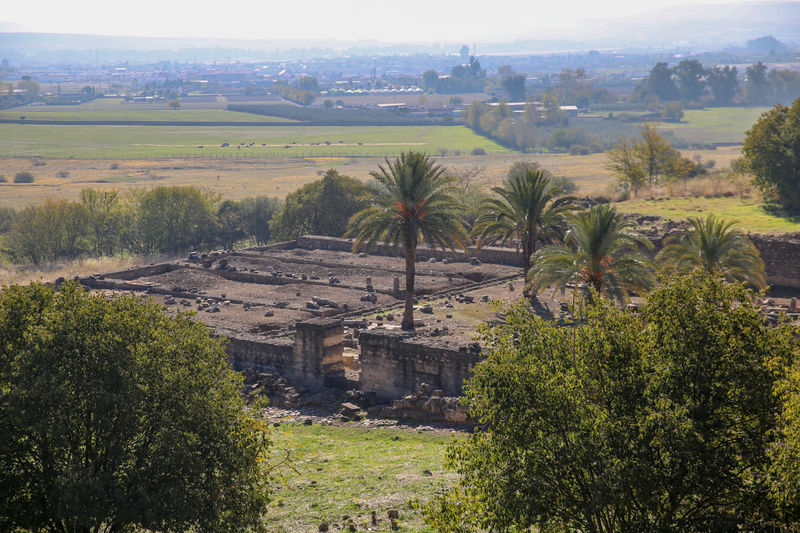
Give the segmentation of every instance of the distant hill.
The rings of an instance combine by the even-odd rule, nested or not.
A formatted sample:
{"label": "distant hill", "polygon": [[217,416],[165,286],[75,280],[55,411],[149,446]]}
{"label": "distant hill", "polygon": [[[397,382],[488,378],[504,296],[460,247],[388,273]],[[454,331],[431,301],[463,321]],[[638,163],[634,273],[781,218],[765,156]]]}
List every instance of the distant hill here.
{"label": "distant hill", "polygon": [[[608,49],[638,51],[669,49],[693,50],[736,46],[744,47],[746,42],[770,35],[794,50],[800,45],[800,2],[777,1],[773,2],[745,2],[721,4],[699,4],[661,9],[621,18],[587,21],[570,30],[548,30],[536,27],[533,20],[527,28],[524,23],[515,23],[511,38],[504,42],[479,42],[479,54],[505,54]],[[405,53],[454,54],[462,44],[423,44],[383,43],[377,41],[204,39],[0,32],[0,57],[19,62],[26,61],[88,62],[177,60],[184,61],[296,59],[321,56],[390,55]],[[0,21],[0,30],[14,26]]]}

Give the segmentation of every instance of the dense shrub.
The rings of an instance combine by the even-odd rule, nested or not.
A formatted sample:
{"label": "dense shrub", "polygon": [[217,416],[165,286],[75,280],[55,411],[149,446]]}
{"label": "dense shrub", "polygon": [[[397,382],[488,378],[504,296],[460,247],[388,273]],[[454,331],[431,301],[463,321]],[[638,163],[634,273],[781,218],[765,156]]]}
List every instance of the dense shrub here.
{"label": "dense shrub", "polygon": [[16,173],[14,177],[14,183],[30,183],[34,182],[34,178],[31,172],[25,171],[21,171]]}

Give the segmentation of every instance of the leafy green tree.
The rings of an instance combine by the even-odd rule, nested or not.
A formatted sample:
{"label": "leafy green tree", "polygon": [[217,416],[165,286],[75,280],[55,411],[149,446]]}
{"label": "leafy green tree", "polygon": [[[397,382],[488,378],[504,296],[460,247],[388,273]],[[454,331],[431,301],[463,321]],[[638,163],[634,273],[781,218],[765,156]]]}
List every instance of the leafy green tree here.
{"label": "leafy green tree", "polygon": [[423,86],[425,90],[436,90],[439,78],[438,72],[434,70],[428,70],[423,73]]}
{"label": "leafy green tree", "polygon": [[637,154],[648,176],[648,181],[651,188],[657,181],[659,176],[663,176],[673,160],[680,155],[657,129],[649,123],[645,123],[640,132],[640,138],[635,145]]}
{"label": "leafy green tree", "polygon": [[445,169],[423,153],[408,151],[393,160],[386,159],[386,165],[379,165],[378,170],[370,173],[376,180],[369,185],[372,204],[351,217],[348,234],[356,238],[352,249],[357,250],[363,245],[371,247],[381,240],[386,246],[402,247],[405,255],[405,307],[401,327],[405,330],[414,330],[413,316],[416,251],[418,243],[423,242],[433,247],[466,248],[467,236],[461,220],[456,179],[447,175]]}
{"label": "leafy green tree", "polygon": [[298,89],[316,94],[319,93],[318,81],[315,77],[311,76],[302,76],[297,80],[296,84]]}
{"label": "leafy green tree", "polygon": [[666,62],[658,62],[651,70],[646,81],[646,86],[649,91],[657,96],[662,101],[678,100],[679,96],[678,89],[673,78],[673,69],[669,68]]}
{"label": "leafy green tree", "polygon": [[800,97],[790,107],[777,105],[765,112],[746,134],[742,151],[746,162],[753,176],[753,183],[768,197],[774,198],[786,208],[795,211],[800,210]]}
{"label": "leafy green tree", "polygon": [[706,73],[701,63],[695,59],[684,59],[675,67],[674,71],[677,77],[679,92],[682,98],[689,101],[699,101],[702,97],[705,86],[705,79]]}
{"label": "leafy green tree", "polygon": [[238,202],[229,199],[221,202],[216,213],[216,223],[218,239],[225,249],[233,249],[237,241],[241,240],[245,235],[241,207]]}
{"label": "leafy green tree", "polygon": [[632,190],[634,199],[638,192],[647,182],[647,175],[643,163],[639,157],[639,153],[636,142],[632,139],[622,139],[610,150],[605,153],[609,160],[606,166],[606,168],[615,174],[620,182],[626,188]]}
{"label": "leafy green tree", "polygon": [[[787,363],[798,356],[798,344],[789,328],[766,325],[750,291],[699,272],[691,276],[672,278],[650,294],[639,313],[624,312],[602,298],[589,305],[577,325],[568,329],[539,318],[527,304],[507,308],[503,324],[480,331],[487,359],[475,366],[466,386],[466,402],[480,422],[479,430],[450,446],[447,463],[461,475],[455,486],[429,503],[424,512],[429,523],[442,532],[491,531],[607,532],[656,531],[685,531],[790,530],[795,522],[779,515],[769,497],[770,450],[776,442],[775,426],[782,399],[773,393]],[[798,485],[786,485],[787,496],[798,497]]]}
{"label": "leafy green tree", "polygon": [[270,227],[274,238],[278,240],[288,240],[304,235],[320,235],[340,237],[347,231],[347,225],[351,216],[368,205],[368,201],[365,196],[366,190],[364,184],[355,178],[339,174],[335,169],[329,169],[321,179],[306,185],[288,195],[281,210],[273,217]]}
{"label": "leafy green tree", "polygon": [[214,241],[215,215],[214,205],[218,199],[215,195],[196,187],[161,186],[142,193],[132,193],[124,221],[123,241],[128,249],[135,253],[147,254],[160,253],[179,253]]}
{"label": "leafy green tree", "polygon": [[483,199],[480,206],[479,215],[471,236],[476,237],[477,246],[499,242],[503,244],[515,239],[520,244],[523,261],[523,271],[526,277],[530,271],[532,254],[536,253],[538,242],[551,243],[561,240],[566,230],[566,215],[576,208],[571,198],[565,196],[562,188],[552,183],[546,173],[537,166],[523,163],[517,164],[510,169],[502,187],[493,187],[496,197]]}
{"label": "leafy green tree", "polygon": [[19,258],[29,258],[35,265],[58,259],[73,259],[79,257],[85,250],[85,238],[88,227],[88,214],[86,208],[80,203],[63,199],[57,200],[49,199],[40,205],[27,207],[19,213],[8,236],[8,245],[13,255]]}
{"label": "leafy green tree", "polygon": [[760,61],[746,68],[746,81],[744,87],[744,93],[748,103],[756,105],[759,104],[767,104],[769,97],[769,84],[767,78],[767,66]]}
{"label": "leafy green tree", "polygon": [[623,301],[627,298],[629,291],[644,292],[653,286],[652,261],[647,255],[639,251],[639,247],[652,248],[652,243],[645,237],[637,233],[616,209],[605,204],[600,204],[570,217],[569,226],[564,243],[551,245],[541,248],[533,257],[533,266],[528,277],[534,288],[557,287],[563,294],[569,284],[581,290],[588,296],[593,292]]}
{"label": "leafy green tree", "polygon": [[526,89],[525,84],[526,78],[524,74],[518,73],[513,74],[503,78],[501,84],[506,91],[509,97],[513,101],[524,101],[526,97]]}
{"label": "leafy green tree", "polygon": [[800,73],[789,69],[774,69],[769,72],[768,81],[773,102],[785,104],[789,104],[800,95]]}
{"label": "leafy green tree", "polygon": [[736,222],[716,218],[712,213],[705,218],[689,217],[691,228],[686,234],[670,236],[656,258],[682,274],[698,269],[708,274],[723,275],[728,281],[746,281],[759,289],[765,286],[764,264],[760,257],[759,251],[743,232],[735,228]]}
{"label": "leafy green tree", "polygon": [[270,222],[280,208],[281,204],[280,199],[263,196],[257,196],[255,197],[246,198],[239,203],[244,231],[250,238],[254,245],[260,246],[265,244],[271,239]]}
{"label": "leafy green tree", "polygon": [[723,66],[725,67],[716,66],[709,70],[707,74],[708,78],[708,85],[712,93],[714,102],[718,104],[729,104],[737,93],[738,88],[737,67]]}
{"label": "leafy green tree", "polygon": [[228,366],[223,339],[211,337],[206,326],[183,313],[169,318],[157,305],[132,296],[113,296],[86,292],[79,285],[67,283],[58,290],[36,283],[29,286],[4,287],[0,294],[0,430],[3,436],[0,452],[0,528],[4,531],[87,532],[112,531],[239,531],[262,528],[261,519],[270,494],[262,461],[269,444],[264,424],[246,414],[240,394],[241,378]]}
{"label": "leafy green tree", "polygon": [[118,243],[122,220],[122,209],[117,190],[109,190],[81,189],[81,202],[87,212],[88,236],[95,256],[112,255]]}
{"label": "leafy green tree", "polygon": [[663,119],[669,121],[678,122],[684,117],[684,112],[683,107],[680,102],[669,102],[662,106],[661,115]]}

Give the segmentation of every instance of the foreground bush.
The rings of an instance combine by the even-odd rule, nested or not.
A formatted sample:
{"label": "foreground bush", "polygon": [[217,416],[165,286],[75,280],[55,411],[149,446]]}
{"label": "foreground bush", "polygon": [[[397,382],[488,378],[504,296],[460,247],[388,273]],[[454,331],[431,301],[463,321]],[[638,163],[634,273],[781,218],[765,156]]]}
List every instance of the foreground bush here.
{"label": "foreground bush", "polygon": [[234,531],[258,528],[269,495],[260,461],[269,444],[263,427],[245,414],[239,392],[240,378],[228,368],[223,341],[210,337],[205,326],[182,314],[170,319],[155,305],[131,296],[111,297],[86,293],[78,285],[66,284],[58,291],[39,283],[26,287],[3,287],[0,299],[0,531],[116,531],[143,530],[166,531]]}
{"label": "foreground bush", "polygon": [[477,366],[467,388],[468,402],[484,428],[450,449],[449,462],[463,477],[460,483],[428,505],[427,520],[441,531],[524,531],[533,528],[542,531],[714,531],[757,530],[796,524],[798,496],[797,439],[800,434],[798,411],[797,371],[789,382],[785,376],[798,354],[797,342],[788,327],[768,327],[747,289],[697,274],[672,280],[652,292],[638,315],[620,311],[601,298],[587,309],[581,325],[563,328],[542,320],[524,305],[509,308],[503,325],[483,330],[482,337],[488,348],[488,358]]}

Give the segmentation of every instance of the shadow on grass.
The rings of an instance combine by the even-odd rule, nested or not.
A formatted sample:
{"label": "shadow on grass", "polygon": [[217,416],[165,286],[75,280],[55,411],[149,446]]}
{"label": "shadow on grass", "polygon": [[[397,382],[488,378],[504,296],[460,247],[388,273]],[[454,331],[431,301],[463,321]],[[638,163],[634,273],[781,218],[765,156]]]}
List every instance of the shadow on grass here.
{"label": "shadow on grass", "polygon": [[775,203],[768,203],[761,206],[764,212],[772,216],[783,219],[784,221],[792,223],[800,223],[800,211],[791,211],[779,204]]}

